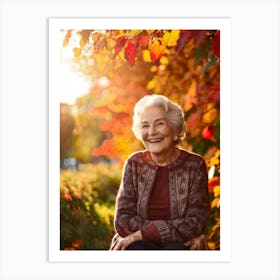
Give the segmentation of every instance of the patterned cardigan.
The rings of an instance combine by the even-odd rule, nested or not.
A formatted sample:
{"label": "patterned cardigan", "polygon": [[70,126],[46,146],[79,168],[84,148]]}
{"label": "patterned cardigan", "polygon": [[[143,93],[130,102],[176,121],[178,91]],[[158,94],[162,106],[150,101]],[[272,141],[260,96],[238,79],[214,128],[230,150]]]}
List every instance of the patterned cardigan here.
{"label": "patterned cardigan", "polygon": [[210,205],[208,191],[208,181],[207,168],[205,162],[202,157],[196,154],[180,150],[180,155],[177,160],[168,166],[170,213],[170,220],[158,220],[152,221],[147,218],[149,199],[158,167],[153,161],[149,152],[145,151],[138,152],[131,155],[126,162],[123,171],[122,179],[116,201],[116,207],[114,223],[116,234],[112,241],[111,248],[112,249],[119,237],[124,237],[138,230],[145,234],[150,233],[149,241],[159,242],[163,244],[177,242],[183,243],[196,237],[203,233],[207,225],[210,209]]}

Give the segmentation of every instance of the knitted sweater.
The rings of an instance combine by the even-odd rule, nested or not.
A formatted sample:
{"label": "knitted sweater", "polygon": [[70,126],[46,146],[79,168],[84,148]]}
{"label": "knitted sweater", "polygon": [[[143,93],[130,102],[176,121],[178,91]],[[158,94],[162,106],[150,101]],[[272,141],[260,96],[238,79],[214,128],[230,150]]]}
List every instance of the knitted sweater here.
{"label": "knitted sweater", "polygon": [[203,233],[206,227],[210,210],[210,205],[208,191],[208,183],[207,168],[205,162],[202,157],[196,154],[180,150],[180,155],[176,161],[168,165],[168,177],[170,209],[170,220],[157,220],[151,221],[147,219],[148,215],[148,205],[151,192],[158,168],[148,151],[143,151],[132,154],[125,163],[122,179],[116,201],[116,209],[114,223],[117,236],[124,237],[140,229],[145,240],[153,241],[163,244],[177,242],[183,243],[196,237]]}

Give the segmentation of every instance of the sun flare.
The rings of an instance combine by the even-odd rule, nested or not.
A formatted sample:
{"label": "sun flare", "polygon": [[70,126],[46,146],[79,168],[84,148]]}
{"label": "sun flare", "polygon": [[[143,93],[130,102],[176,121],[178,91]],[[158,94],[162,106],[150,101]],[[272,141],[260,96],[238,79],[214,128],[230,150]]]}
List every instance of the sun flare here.
{"label": "sun flare", "polygon": [[80,97],[80,96],[88,93],[89,91],[90,86],[90,82],[86,77],[81,74],[77,73],[71,71],[67,65],[61,64],[60,70],[61,76],[60,100],[61,103],[67,103],[71,105],[72,105],[76,102],[76,98]]}

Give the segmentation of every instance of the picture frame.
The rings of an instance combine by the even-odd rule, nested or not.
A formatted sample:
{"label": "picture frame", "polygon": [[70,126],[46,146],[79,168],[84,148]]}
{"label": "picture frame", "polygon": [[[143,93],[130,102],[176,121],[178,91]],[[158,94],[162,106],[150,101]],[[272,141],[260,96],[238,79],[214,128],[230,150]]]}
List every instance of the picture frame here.
{"label": "picture frame", "polygon": [[[232,0],[218,1],[137,1],[63,1],[52,1],[48,0],[36,1],[10,1],[2,0],[0,4],[1,15],[0,20],[1,58],[0,79],[0,128],[1,132],[0,195],[0,279],[28,279],[32,280],[45,279],[105,279],[175,279],[261,279],[274,280],[280,278],[279,269],[279,234],[279,71],[279,0],[239,1]],[[49,91],[49,18],[83,18],[110,19],[139,17],[164,19],[175,18],[230,18],[231,24],[231,88],[231,120],[229,132],[231,133],[231,194],[231,230],[230,234],[231,260],[227,262],[165,261],[106,261],[76,261],[78,255],[56,261],[49,261],[49,231],[51,231],[49,220],[49,208],[57,202],[49,200],[49,187],[56,174],[49,170],[49,153],[56,154],[60,151],[49,151],[49,132],[49,113]]]}
{"label": "picture frame", "polygon": [[[230,186],[231,174],[230,170],[231,166],[230,154],[231,148],[231,132],[230,128],[231,118],[230,102],[231,82],[230,78],[231,60],[231,20],[228,18],[195,19],[179,18],[160,19],[152,18],[128,18],[76,19],[49,18],[49,102],[50,106],[49,123],[49,150],[52,151],[49,156],[49,170],[50,174],[49,183],[49,200],[51,204],[49,207],[49,261],[72,261],[85,262],[92,261],[97,262],[112,261],[121,262],[150,261],[177,262],[183,260],[189,262],[203,262],[207,261],[216,262],[227,262],[231,260],[231,244],[230,240],[231,224],[231,209]],[[111,29],[129,29],[136,30],[140,29],[147,30],[151,29],[166,30],[182,29],[187,30],[220,30],[221,36],[220,47],[221,71],[220,87],[221,111],[221,134],[220,138],[221,148],[221,162],[223,162],[221,169],[221,186],[227,186],[226,188],[221,187],[221,244],[219,250],[192,251],[186,251],[180,252],[176,251],[160,252],[134,252],[90,250],[60,250],[59,241],[60,236],[59,205],[59,168],[60,164],[59,159],[59,96],[56,89],[64,86],[61,81],[61,73],[58,72],[60,60],[61,40],[60,34],[61,30],[88,30],[90,29],[102,30]]]}

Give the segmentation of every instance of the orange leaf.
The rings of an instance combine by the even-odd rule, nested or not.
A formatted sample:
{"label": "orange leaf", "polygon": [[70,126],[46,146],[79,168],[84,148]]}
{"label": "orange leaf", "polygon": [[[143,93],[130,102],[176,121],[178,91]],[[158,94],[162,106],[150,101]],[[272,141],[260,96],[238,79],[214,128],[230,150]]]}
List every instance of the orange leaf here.
{"label": "orange leaf", "polygon": [[72,247],[77,249],[78,248],[83,244],[83,240],[77,240],[72,243]]}
{"label": "orange leaf", "polygon": [[215,108],[213,108],[211,109],[205,113],[204,112],[203,118],[203,122],[207,124],[213,123],[216,119],[218,115],[217,109]]}
{"label": "orange leaf", "polygon": [[155,61],[153,62],[160,60],[160,59],[162,56],[165,49],[165,45],[159,40],[155,40],[152,44],[150,49],[150,53],[152,61]]}
{"label": "orange leaf", "polygon": [[101,146],[97,148],[94,149],[92,153],[93,156],[103,156],[114,157],[118,157],[118,156],[117,152],[115,148],[115,144],[113,140],[111,139],[108,139],[104,140]]}
{"label": "orange leaf", "polygon": [[107,39],[105,35],[100,33],[94,33],[91,37],[94,43],[93,45],[94,49],[94,52],[97,53],[104,49],[107,45]]}
{"label": "orange leaf", "polygon": [[210,250],[214,250],[215,248],[215,243],[213,242],[208,242],[208,246]]}
{"label": "orange leaf", "polygon": [[211,203],[211,209],[213,209],[215,207],[219,208],[220,204],[220,198],[218,197],[214,199]]}
{"label": "orange leaf", "polygon": [[192,96],[197,96],[196,90],[197,86],[197,84],[196,80],[193,80],[189,89],[187,93],[187,95]]}
{"label": "orange leaf", "polygon": [[65,192],[64,195],[65,200],[68,201],[72,201],[72,197],[70,193],[69,192]]}
{"label": "orange leaf", "polygon": [[185,97],[184,109],[186,112],[192,108],[197,102],[197,94],[196,90],[197,86],[197,82],[194,80],[193,80],[189,89]]}

